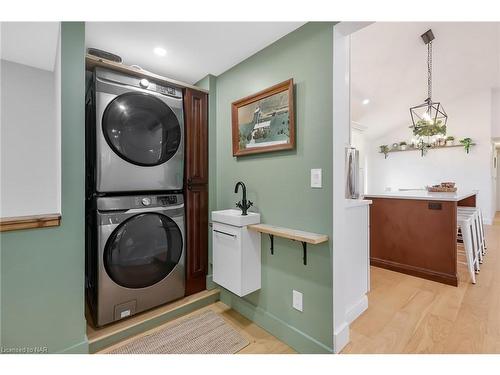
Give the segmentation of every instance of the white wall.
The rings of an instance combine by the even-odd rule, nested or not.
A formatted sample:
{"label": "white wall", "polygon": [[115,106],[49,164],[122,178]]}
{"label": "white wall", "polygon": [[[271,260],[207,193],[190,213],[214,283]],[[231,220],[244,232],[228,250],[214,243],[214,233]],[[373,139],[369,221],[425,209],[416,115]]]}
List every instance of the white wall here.
{"label": "white wall", "polygon": [[495,138],[500,138],[500,89],[498,88],[494,88],[496,89],[492,89],[491,96],[491,107],[492,123],[491,121],[492,129],[492,137]]}
{"label": "white wall", "polygon": [[[50,71],[34,68],[1,59],[1,150],[0,217],[6,217],[54,213],[60,213],[60,106],[59,102],[60,92],[55,86],[60,84],[60,75]],[[55,67],[61,66],[57,62]]]}
{"label": "white wall", "polygon": [[61,213],[61,198],[62,196],[61,183],[61,117],[62,113],[61,102],[61,34],[59,30],[56,53],[54,68],[54,91],[55,113],[56,130],[55,137],[56,144],[55,147],[57,151],[55,160],[56,176],[56,188],[57,200],[56,213]]}
{"label": "white wall", "polygon": [[495,150],[496,158],[497,156],[496,175],[496,181],[497,183],[496,188],[497,186],[496,193],[496,211],[500,211],[500,190],[499,186],[500,176],[500,152],[499,150]]}
{"label": "white wall", "polygon": [[445,181],[455,181],[459,189],[468,190],[479,190],[478,199],[478,205],[482,208],[485,220],[490,221],[494,214],[492,183],[491,165],[492,161],[491,130],[492,123],[491,90],[480,90],[461,97],[452,102],[442,103],[449,116],[448,123],[448,135],[454,135],[457,140],[469,136],[478,145],[471,148],[469,155],[461,148],[430,150],[425,157],[421,157],[418,151],[395,153],[389,153],[387,160],[379,151],[379,145],[390,144],[404,140],[409,141],[413,136],[407,124],[375,140],[369,141],[368,168],[368,192],[372,193],[383,191],[389,186],[393,191],[402,188],[420,188]]}
{"label": "white wall", "polygon": [[348,313],[354,304],[353,300],[362,301],[356,305],[363,306],[363,302],[367,301],[366,296],[351,295],[352,289],[343,287],[345,283],[357,276],[357,272],[366,274],[366,268],[358,266],[351,250],[347,228],[361,223],[353,223],[349,220],[353,216],[348,214],[350,200],[345,199],[345,148],[350,145],[350,84],[349,80],[350,72],[350,35],[369,23],[357,22],[342,22],[334,26],[333,71],[333,172],[332,180],[333,184],[333,257],[332,261],[333,275],[333,348],[335,353],[339,353],[349,341],[349,327],[352,316]]}

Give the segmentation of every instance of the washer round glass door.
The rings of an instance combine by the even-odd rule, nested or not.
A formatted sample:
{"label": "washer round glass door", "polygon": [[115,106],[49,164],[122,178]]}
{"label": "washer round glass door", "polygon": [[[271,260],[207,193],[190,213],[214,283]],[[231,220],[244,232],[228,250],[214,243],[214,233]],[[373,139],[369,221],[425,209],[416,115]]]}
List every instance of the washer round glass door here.
{"label": "washer round glass door", "polygon": [[175,222],[168,217],[157,213],[146,213],[133,216],[122,223],[114,230],[108,239],[104,251],[104,265],[107,273],[114,282],[121,286],[129,288],[143,288],[151,286],[166,278],[179,262],[182,254],[183,243],[181,231]]}
{"label": "washer round glass door", "polygon": [[107,143],[116,154],[128,162],[141,166],[156,166],[164,163],[174,156],[181,142],[181,130],[178,119],[170,107],[152,94],[138,92],[132,92],[123,94],[113,99],[105,109],[102,120],[102,130]]}

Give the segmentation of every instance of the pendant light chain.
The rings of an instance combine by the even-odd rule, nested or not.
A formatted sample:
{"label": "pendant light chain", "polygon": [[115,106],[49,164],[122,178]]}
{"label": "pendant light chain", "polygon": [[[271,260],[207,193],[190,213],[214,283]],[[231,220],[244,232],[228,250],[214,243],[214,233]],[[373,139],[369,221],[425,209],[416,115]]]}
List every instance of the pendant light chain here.
{"label": "pendant light chain", "polygon": [[435,38],[431,29],[430,29],[420,36],[427,48],[427,98],[420,104],[410,107],[410,114],[412,123],[409,127],[413,129],[413,135],[420,137],[426,136],[427,137],[438,135],[445,136],[448,116],[440,102],[433,102],[432,93],[433,45],[433,41]]}
{"label": "pendant light chain", "polygon": [[428,97],[430,102],[432,102],[432,42],[431,40],[428,44],[428,59],[427,63],[428,67]]}

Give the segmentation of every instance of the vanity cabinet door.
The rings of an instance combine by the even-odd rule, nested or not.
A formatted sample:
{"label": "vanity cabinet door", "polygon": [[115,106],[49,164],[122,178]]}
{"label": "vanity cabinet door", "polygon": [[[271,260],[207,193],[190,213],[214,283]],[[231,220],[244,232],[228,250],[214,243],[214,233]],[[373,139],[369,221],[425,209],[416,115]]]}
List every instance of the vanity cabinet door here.
{"label": "vanity cabinet door", "polygon": [[185,185],[186,227],[186,296],[206,289],[206,277],[208,269],[208,94],[186,88],[184,99],[185,131],[186,142],[185,169]]}

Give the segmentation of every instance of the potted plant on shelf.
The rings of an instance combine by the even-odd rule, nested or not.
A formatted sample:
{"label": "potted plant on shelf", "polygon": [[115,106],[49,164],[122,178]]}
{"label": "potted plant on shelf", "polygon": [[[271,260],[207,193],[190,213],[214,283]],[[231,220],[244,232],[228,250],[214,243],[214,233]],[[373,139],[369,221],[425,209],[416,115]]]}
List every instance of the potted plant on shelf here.
{"label": "potted plant on shelf", "polygon": [[380,148],[380,153],[383,153],[385,158],[387,158],[387,155],[389,151],[389,146],[387,145],[383,145],[379,146]]}
{"label": "potted plant on shelf", "polygon": [[447,137],[446,138],[446,146],[453,146],[454,144],[455,139],[454,136],[449,136]]}
{"label": "potted plant on shelf", "polygon": [[404,141],[403,141],[399,143],[399,147],[401,151],[405,151],[407,147],[407,143]]}
{"label": "potted plant on shelf", "polygon": [[425,156],[429,148],[432,148],[431,144],[430,144],[426,142],[422,139],[420,139],[417,145],[417,150],[418,148],[421,152],[421,155],[422,157]]}
{"label": "potted plant on shelf", "polygon": [[439,135],[446,135],[446,125],[442,125],[441,119],[435,122],[433,121],[419,120],[415,126],[411,126],[413,129],[413,135],[421,137],[427,136],[428,137]]}
{"label": "potted plant on shelf", "polygon": [[460,140],[460,142],[464,147],[467,153],[469,153],[470,147],[473,145],[472,140],[471,138],[464,138]]}

